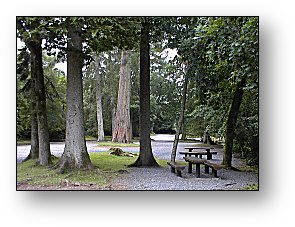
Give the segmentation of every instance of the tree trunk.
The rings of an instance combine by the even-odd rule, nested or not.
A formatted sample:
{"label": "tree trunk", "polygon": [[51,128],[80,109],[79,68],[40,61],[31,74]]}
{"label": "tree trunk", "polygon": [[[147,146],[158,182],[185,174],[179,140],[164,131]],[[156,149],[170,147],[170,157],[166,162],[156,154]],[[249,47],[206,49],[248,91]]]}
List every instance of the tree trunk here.
{"label": "tree trunk", "polygon": [[95,56],[95,69],[96,87],[96,94],[97,110],[97,114],[98,132],[98,137],[97,141],[104,141],[104,131],[103,122],[102,105],[101,86],[101,76],[99,71],[100,67],[100,60],[98,56],[96,54]]}
{"label": "tree trunk", "polygon": [[150,136],[150,76],[150,66],[149,43],[150,36],[149,31],[149,24],[145,22],[142,25],[140,41],[140,117],[139,121],[140,129],[140,151],[138,159],[133,164],[129,165],[138,167],[143,166],[159,166],[155,159],[152,152]]}
{"label": "tree trunk", "polygon": [[92,168],[92,166],[89,155],[87,151],[85,139],[84,124],[83,99],[82,69],[83,60],[82,57],[82,41],[81,34],[82,30],[80,26],[72,24],[69,20],[68,23],[68,27],[67,72],[67,84],[66,107],[66,137],[65,148],[59,163],[58,165],[60,173],[73,169]]}
{"label": "tree trunk", "polygon": [[242,80],[238,82],[235,91],[233,99],[230,108],[226,125],[226,130],[225,145],[223,158],[223,162],[222,164],[228,167],[231,167],[232,157],[233,143],[235,131],[235,127],[237,120],[240,107],[243,97],[243,87],[244,87],[246,83],[246,79],[242,77]]}
{"label": "tree trunk", "polygon": [[33,70],[32,74],[35,79],[35,86],[36,108],[37,115],[38,131],[39,153],[39,158],[38,160],[39,164],[44,166],[51,164],[51,155],[50,150],[49,135],[47,119],[46,100],[45,91],[44,76],[43,72],[42,55],[42,49],[41,45],[43,40],[40,38],[35,40],[31,43],[30,48],[32,56]]}
{"label": "tree trunk", "polygon": [[188,80],[187,75],[183,75],[185,76],[184,80],[183,89],[182,99],[180,113],[179,119],[177,127],[177,129],[175,137],[173,144],[173,146],[171,156],[171,162],[175,162],[177,148],[179,140],[179,138],[180,132],[182,127],[183,129],[184,117],[185,112],[186,98],[187,94]]}
{"label": "tree trunk", "polygon": [[39,155],[39,148],[38,131],[38,127],[36,107],[36,100],[35,87],[36,75],[35,75],[33,66],[33,64],[34,66],[32,54],[31,57],[31,91],[30,89],[31,97],[31,147],[29,155],[26,157],[24,161],[26,161],[30,159],[38,159]]}
{"label": "tree trunk", "polygon": [[128,61],[128,55],[129,55],[128,51],[124,50],[122,52],[120,71],[119,84],[117,104],[117,108],[116,113],[115,122],[112,139],[113,142],[128,143],[130,143],[131,139],[132,132],[130,131],[132,130],[130,120],[130,92],[131,94],[130,85],[130,73]]}
{"label": "tree trunk", "polygon": [[114,101],[115,99],[114,94],[113,96],[113,92],[111,95],[111,104],[110,102],[111,107],[112,123],[112,134],[113,134],[115,127],[116,110],[115,101]]}

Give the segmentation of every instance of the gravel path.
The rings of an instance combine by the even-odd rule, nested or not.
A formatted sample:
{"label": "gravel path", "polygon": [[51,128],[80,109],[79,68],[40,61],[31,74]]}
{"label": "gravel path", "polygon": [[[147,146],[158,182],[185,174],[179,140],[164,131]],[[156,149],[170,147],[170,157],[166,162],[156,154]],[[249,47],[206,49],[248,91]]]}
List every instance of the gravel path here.
{"label": "gravel path", "polygon": [[252,173],[248,172],[240,172],[229,170],[219,170],[219,178],[213,178],[212,175],[204,174],[204,169],[201,168],[201,178],[196,178],[195,173],[189,174],[184,170],[181,178],[170,172],[169,167],[166,168],[130,168],[127,173],[123,174],[112,182],[109,186],[110,189],[115,190],[237,190],[242,189],[247,186],[258,182],[257,174]]}
{"label": "gravel path", "polygon": [[[187,167],[182,173],[182,178],[178,177],[174,174],[170,172],[170,167],[161,167],[157,168],[128,168],[127,172],[120,173],[119,177],[112,181],[107,187],[107,189],[114,190],[237,190],[242,189],[247,186],[258,182],[258,175],[252,172],[243,172],[224,169],[218,171],[218,178],[214,178],[211,174],[205,174],[203,166],[201,169],[201,177],[197,179],[194,170],[192,174],[187,173]],[[170,139],[163,141],[152,141],[152,147],[154,156],[161,159],[169,160],[170,158],[173,143]],[[17,146],[17,162],[21,162],[29,153],[30,145]],[[64,143],[50,143],[52,155],[61,156],[64,148]],[[110,148],[104,147],[98,148],[96,142],[87,142],[87,146],[88,152],[97,152],[106,151]],[[182,155],[177,154],[179,151],[183,151],[185,147],[190,146],[193,144],[180,142],[178,146],[176,160],[183,160]],[[217,163],[221,163],[223,153],[222,149],[213,149],[217,151],[217,155],[213,155],[213,159],[210,161]],[[243,161],[233,157],[232,164],[236,168],[243,166]],[[139,147],[127,147],[122,149],[129,152],[139,152]]]}

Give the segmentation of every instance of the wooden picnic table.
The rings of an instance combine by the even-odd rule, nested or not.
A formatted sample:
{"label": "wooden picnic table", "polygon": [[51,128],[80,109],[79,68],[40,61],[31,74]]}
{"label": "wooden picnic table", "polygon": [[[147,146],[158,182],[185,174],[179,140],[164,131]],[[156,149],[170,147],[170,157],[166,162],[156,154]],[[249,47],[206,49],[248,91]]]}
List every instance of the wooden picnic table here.
{"label": "wooden picnic table", "polygon": [[[212,154],[217,154],[217,152],[210,152],[211,149],[215,149],[212,147],[213,148],[201,147],[186,147],[184,148],[188,150],[189,151],[185,154],[186,153],[184,152],[180,153],[180,154],[184,153],[186,157],[188,155],[190,156],[194,154],[195,154],[195,156],[199,155],[201,157],[202,157],[201,155],[207,155],[207,160],[211,160],[212,158]],[[200,152],[201,153],[197,154],[198,152],[193,152],[194,149],[202,149],[206,150],[206,153],[204,153]]]}

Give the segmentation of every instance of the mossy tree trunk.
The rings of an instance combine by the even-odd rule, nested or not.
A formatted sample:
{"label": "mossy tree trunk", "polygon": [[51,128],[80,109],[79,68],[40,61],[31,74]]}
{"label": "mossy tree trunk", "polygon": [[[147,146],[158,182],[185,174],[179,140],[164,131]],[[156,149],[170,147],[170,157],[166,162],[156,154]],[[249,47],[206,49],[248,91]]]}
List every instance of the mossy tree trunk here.
{"label": "mossy tree trunk", "polygon": [[31,115],[32,113],[31,120],[31,147],[30,151],[29,158],[34,159],[38,159],[39,155],[39,149],[38,130],[38,126],[36,108],[36,97],[34,89],[35,87],[35,82],[36,78],[33,74],[32,60],[31,63]]}
{"label": "mossy tree trunk", "polygon": [[243,95],[243,87],[244,89],[246,82],[246,80],[247,79],[243,78],[237,83],[234,95],[230,108],[226,124],[226,128],[225,145],[224,151],[223,160],[222,164],[228,167],[232,167],[232,162],[233,144],[235,133],[235,128],[241,103],[242,103]]}
{"label": "mossy tree trunk", "polygon": [[140,167],[143,166],[159,166],[154,157],[152,151],[150,135],[150,85],[150,50],[149,44],[150,36],[149,32],[150,32],[149,24],[145,21],[142,25],[140,41],[140,116],[139,120],[140,130],[140,151],[138,159],[132,164],[130,166]]}
{"label": "mossy tree trunk", "polygon": [[42,49],[41,45],[43,40],[37,36],[36,36],[34,40],[30,42],[30,49],[32,57],[32,75],[35,83],[34,89],[36,100],[36,107],[38,130],[38,141],[39,155],[38,160],[39,164],[44,166],[52,163],[51,160],[50,146],[49,139],[49,135],[47,119],[46,101],[45,90],[42,57]]}
{"label": "mossy tree trunk", "polygon": [[87,151],[85,138],[84,125],[83,98],[82,69],[83,62],[82,55],[82,40],[81,36],[82,30],[77,21],[74,24],[69,18],[67,24],[68,22],[67,65],[67,81],[66,110],[66,137],[65,148],[61,158],[58,164],[59,172],[63,172],[74,169],[84,169],[92,168],[92,166],[89,155]]}
{"label": "mossy tree trunk", "polygon": [[36,102],[35,87],[36,75],[34,74],[33,63],[33,59],[31,56],[31,84],[30,88],[31,104],[31,147],[29,155],[26,157],[24,161],[26,161],[30,159],[38,159],[39,155],[39,148],[38,131],[38,127],[37,116],[36,107],[37,109]]}

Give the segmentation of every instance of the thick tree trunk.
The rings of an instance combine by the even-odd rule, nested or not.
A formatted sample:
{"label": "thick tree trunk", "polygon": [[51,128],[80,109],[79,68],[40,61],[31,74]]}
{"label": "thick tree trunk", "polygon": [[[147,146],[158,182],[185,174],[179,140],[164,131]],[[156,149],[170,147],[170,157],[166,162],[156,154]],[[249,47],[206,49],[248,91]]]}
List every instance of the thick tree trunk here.
{"label": "thick tree trunk", "polygon": [[246,79],[242,77],[242,80],[238,82],[235,91],[231,106],[229,112],[226,125],[226,130],[225,145],[223,158],[223,162],[222,164],[228,167],[231,167],[232,159],[233,142],[234,138],[235,131],[235,127],[237,120],[240,107],[243,97],[243,87],[244,87],[246,83]]}
{"label": "thick tree trunk", "polygon": [[101,86],[101,76],[99,71],[100,67],[100,60],[98,56],[96,54],[95,59],[95,69],[96,87],[96,95],[97,111],[97,115],[98,133],[98,137],[97,141],[104,141],[104,136],[103,117],[102,105]]}
{"label": "thick tree trunk", "polygon": [[171,162],[175,162],[177,148],[179,140],[179,138],[180,132],[182,127],[183,129],[184,118],[185,110],[186,100],[187,92],[188,80],[187,75],[185,75],[183,87],[182,101],[181,104],[180,114],[175,137],[173,144],[173,146],[171,156]]}
{"label": "thick tree trunk", "polygon": [[30,48],[32,56],[33,70],[32,74],[35,78],[35,85],[36,107],[37,116],[38,130],[39,154],[38,160],[39,164],[44,166],[51,164],[51,155],[50,150],[49,135],[47,119],[46,101],[45,90],[44,78],[42,60],[42,48],[41,46],[42,42],[41,38],[34,41],[33,45],[31,42]]}
{"label": "thick tree trunk", "polygon": [[114,123],[115,123],[112,137],[112,141],[115,142],[126,143],[130,143],[131,139],[132,131],[130,120],[130,96],[131,92],[130,87],[130,73],[128,61],[128,55],[129,55],[128,51],[124,50],[122,52],[120,71],[119,84],[118,94],[117,105],[116,115]]}
{"label": "thick tree trunk", "polygon": [[149,42],[150,38],[149,29],[149,23],[143,23],[141,32],[140,43],[140,117],[139,121],[140,129],[140,151],[138,159],[133,164],[129,165],[138,167],[143,166],[159,166],[155,159],[152,152],[150,136],[150,76],[150,67]]}
{"label": "thick tree trunk", "polygon": [[58,165],[59,169],[59,172],[64,172],[73,169],[92,168],[92,166],[89,155],[87,151],[85,139],[84,124],[83,99],[82,69],[83,60],[82,57],[82,47],[81,28],[76,25],[72,24],[68,21],[68,32],[67,67],[67,81],[66,112],[66,137],[65,148],[62,156]]}

